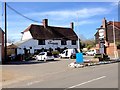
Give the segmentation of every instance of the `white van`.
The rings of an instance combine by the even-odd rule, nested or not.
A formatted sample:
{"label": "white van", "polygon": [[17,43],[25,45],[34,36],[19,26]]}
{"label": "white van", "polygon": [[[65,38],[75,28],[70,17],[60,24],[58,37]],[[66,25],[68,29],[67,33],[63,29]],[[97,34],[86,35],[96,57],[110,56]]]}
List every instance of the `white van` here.
{"label": "white van", "polygon": [[73,49],[67,49],[65,50],[61,53],[59,54],[60,58],[71,58],[76,56],[77,50]]}

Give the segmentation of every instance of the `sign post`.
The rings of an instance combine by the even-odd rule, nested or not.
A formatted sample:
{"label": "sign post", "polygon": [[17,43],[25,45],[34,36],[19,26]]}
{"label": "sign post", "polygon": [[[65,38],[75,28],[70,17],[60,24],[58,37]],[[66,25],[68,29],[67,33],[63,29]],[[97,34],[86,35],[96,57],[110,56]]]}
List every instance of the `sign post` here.
{"label": "sign post", "polygon": [[98,30],[99,34],[100,46],[100,54],[105,54],[105,44],[104,46],[105,42],[105,29],[103,28],[99,28],[99,30],[98,28],[99,32]]}

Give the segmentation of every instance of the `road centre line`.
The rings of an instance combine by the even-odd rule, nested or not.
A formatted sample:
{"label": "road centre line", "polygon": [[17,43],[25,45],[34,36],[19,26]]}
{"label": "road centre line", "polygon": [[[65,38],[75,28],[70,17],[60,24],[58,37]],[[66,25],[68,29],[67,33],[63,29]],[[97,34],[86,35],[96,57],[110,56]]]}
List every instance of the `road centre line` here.
{"label": "road centre line", "polygon": [[101,76],[101,77],[87,81],[73,86],[67,88],[66,90],[70,88],[74,88],[88,83],[102,79],[106,77],[107,76]]}

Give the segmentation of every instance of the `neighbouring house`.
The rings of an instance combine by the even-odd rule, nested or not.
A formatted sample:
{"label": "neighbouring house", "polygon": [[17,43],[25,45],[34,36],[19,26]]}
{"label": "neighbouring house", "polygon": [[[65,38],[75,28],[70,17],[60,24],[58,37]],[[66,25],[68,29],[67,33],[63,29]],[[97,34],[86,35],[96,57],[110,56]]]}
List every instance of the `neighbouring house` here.
{"label": "neighbouring house", "polygon": [[[101,24],[100,28],[104,28],[105,32],[104,30],[104,34],[105,38],[104,36],[105,44],[104,45],[105,49],[105,53],[111,57],[112,58],[113,58],[115,57],[120,58],[120,22],[114,21],[114,24],[113,21],[108,21],[104,18],[102,21],[102,26]],[[96,44],[96,48],[100,48],[99,32],[100,31],[97,31],[95,35]]]}
{"label": "neighbouring house", "polygon": [[51,50],[49,49],[54,50],[66,48],[76,48],[77,50],[78,46],[77,45],[78,37],[74,31],[74,27],[73,22],[70,24],[70,28],[62,27],[49,26],[48,23],[48,19],[44,19],[43,21],[43,25],[38,25],[32,24],[26,29],[22,32],[22,38],[20,42],[15,43],[15,44],[17,47],[17,52],[15,53],[20,54],[24,54],[29,53],[34,54],[35,52],[39,52],[44,49]]}
{"label": "neighbouring house", "polygon": [[4,58],[4,32],[0,27],[0,61],[1,63]]}
{"label": "neighbouring house", "polygon": [[7,46],[7,56],[12,56],[12,55],[16,56],[17,54],[17,46],[13,44],[11,44]]}

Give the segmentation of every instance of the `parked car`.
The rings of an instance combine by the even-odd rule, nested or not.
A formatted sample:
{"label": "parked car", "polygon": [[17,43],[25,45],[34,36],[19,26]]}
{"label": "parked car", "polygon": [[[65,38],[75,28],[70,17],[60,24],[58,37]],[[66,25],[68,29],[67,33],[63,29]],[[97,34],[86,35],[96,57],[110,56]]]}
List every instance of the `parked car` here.
{"label": "parked car", "polygon": [[50,60],[54,60],[54,57],[51,52],[42,52],[37,55],[36,56],[36,60],[40,61],[41,60],[45,60],[43,61]]}
{"label": "parked car", "polygon": [[96,50],[90,50],[86,52],[86,55],[94,56],[96,54]]}
{"label": "parked car", "polygon": [[59,54],[60,58],[75,58],[76,57],[76,53],[77,53],[79,52],[75,49],[66,49],[61,53]]}

